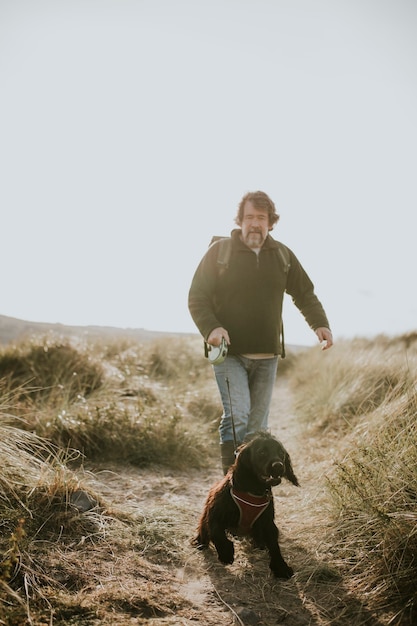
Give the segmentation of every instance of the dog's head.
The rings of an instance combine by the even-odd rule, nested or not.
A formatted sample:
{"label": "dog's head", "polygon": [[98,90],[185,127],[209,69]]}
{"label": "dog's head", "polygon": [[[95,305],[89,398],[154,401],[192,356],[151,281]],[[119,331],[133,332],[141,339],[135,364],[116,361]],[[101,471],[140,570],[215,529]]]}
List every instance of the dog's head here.
{"label": "dog's head", "polygon": [[247,443],[245,443],[239,448],[236,463],[237,466],[242,465],[256,475],[257,479],[269,486],[277,485],[281,483],[281,479],[285,478],[296,486],[300,486],[298,480],[294,473],[290,457],[282,444],[270,434],[265,432],[256,433]]}

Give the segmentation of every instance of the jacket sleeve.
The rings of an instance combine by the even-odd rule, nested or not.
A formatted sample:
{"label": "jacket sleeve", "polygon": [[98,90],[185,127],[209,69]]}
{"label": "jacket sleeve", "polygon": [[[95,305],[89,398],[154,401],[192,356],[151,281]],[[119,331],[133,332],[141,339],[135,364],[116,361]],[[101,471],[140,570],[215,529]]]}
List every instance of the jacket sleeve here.
{"label": "jacket sleeve", "polygon": [[217,256],[218,248],[216,244],[213,244],[202,259],[195,272],[189,292],[188,301],[189,310],[194,321],[202,336],[206,340],[213,329],[222,326],[215,314],[214,300],[217,277]]}
{"label": "jacket sleeve", "polygon": [[320,301],[314,291],[314,285],[295,255],[290,250],[291,258],[291,263],[288,275],[286,291],[292,298],[295,305],[301,312],[309,326],[314,330],[320,327],[325,327],[330,328],[326,314]]}

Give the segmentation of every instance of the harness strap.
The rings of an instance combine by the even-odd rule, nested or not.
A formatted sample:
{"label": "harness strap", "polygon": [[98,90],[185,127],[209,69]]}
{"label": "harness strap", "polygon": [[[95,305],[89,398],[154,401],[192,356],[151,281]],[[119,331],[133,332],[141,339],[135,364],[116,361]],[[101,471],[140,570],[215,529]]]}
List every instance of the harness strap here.
{"label": "harness strap", "polygon": [[272,496],[269,492],[261,496],[254,495],[249,493],[237,491],[231,486],[230,491],[232,498],[238,507],[240,515],[239,524],[237,531],[240,534],[248,534],[256,520],[261,516],[268,506],[271,500]]}

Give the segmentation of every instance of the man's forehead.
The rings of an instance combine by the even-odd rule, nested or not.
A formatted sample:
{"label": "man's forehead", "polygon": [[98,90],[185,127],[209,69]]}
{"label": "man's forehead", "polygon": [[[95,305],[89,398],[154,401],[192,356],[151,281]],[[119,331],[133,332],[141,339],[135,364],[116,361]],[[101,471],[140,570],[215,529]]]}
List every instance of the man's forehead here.
{"label": "man's forehead", "polygon": [[261,213],[267,215],[268,215],[268,210],[261,207],[257,208],[259,207],[254,206],[253,202],[249,200],[247,200],[244,205],[244,213],[254,212]]}

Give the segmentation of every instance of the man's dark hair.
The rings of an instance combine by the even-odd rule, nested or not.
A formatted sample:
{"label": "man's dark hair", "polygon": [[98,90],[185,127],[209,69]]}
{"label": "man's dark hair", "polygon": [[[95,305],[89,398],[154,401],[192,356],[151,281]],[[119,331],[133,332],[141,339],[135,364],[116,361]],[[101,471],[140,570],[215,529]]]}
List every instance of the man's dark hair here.
{"label": "man's dark hair", "polygon": [[259,191],[249,192],[244,195],[238,206],[238,212],[235,219],[236,224],[240,226],[242,224],[244,213],[244,206],[247,201],[250,201],[256,209],[266,211],[268,214],[269,226],[269,230],[272,230],[273,226],[278,222],[280,216],[276,211],[275,205],[266,193]]}

